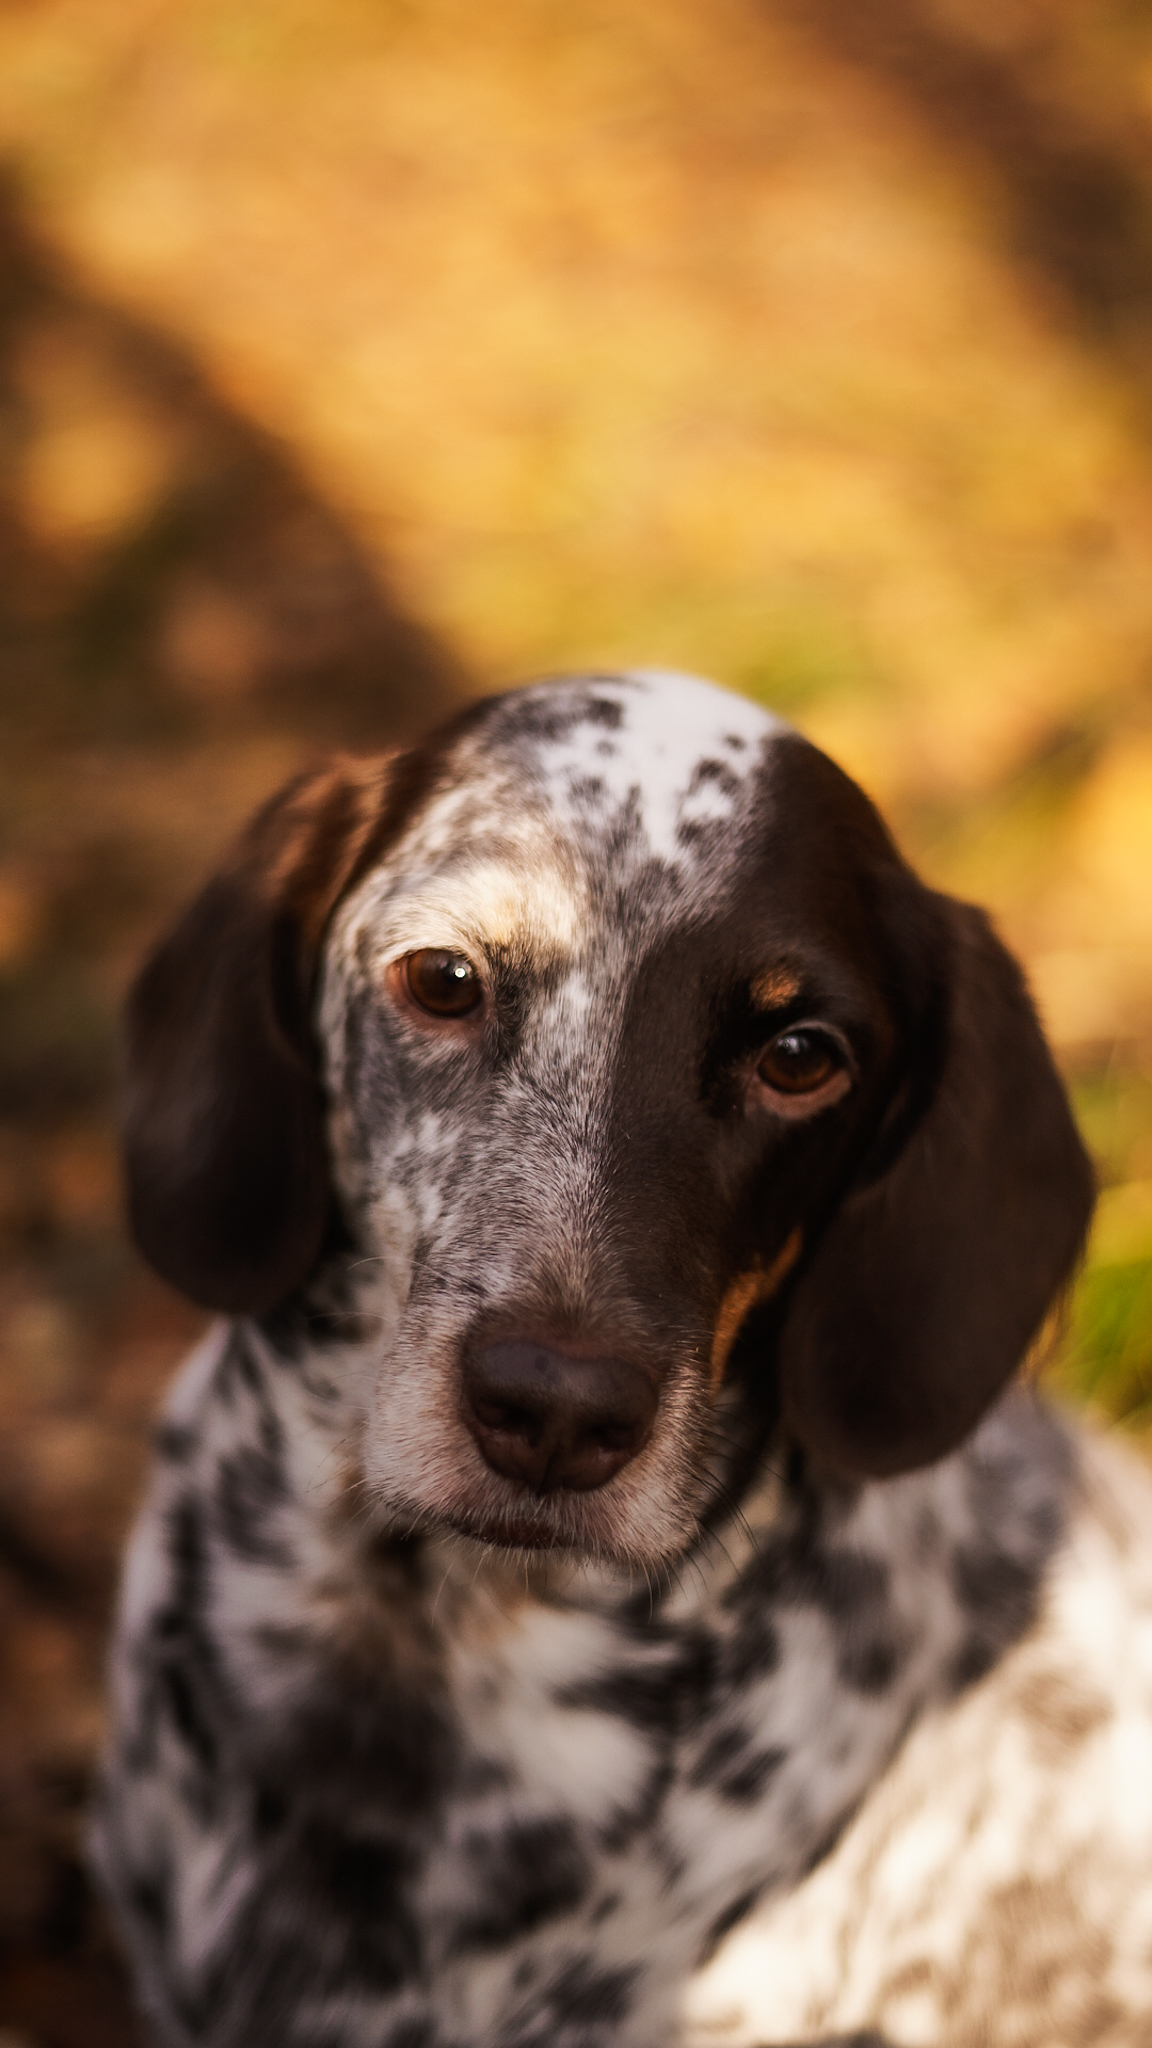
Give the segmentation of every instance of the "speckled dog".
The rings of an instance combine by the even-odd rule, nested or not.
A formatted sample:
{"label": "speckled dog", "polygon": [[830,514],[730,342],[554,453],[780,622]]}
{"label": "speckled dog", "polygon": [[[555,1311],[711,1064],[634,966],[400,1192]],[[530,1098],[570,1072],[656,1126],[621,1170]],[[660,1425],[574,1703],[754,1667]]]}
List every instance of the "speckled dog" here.
{"label": "speckled dog", "polygon": [[[921,886],[862,795],[820,752],[751,704],[688,678],[639,674],[552,681],[480,705],[410,756],[324,767],[275,798],[144,970],[130,1005],[127,1140],[133,1223],[147,1256],[193,1299],[227,1313],[183,1371],[160,1431],[158,1469],[127,1565],[96,1846],[158,2042],[178,2048],[595,2048],[839,2038],[972,2042],[1128,2041],[1125,2015],[1152,2014],[1152,1827],[1125,1863],[1115,1844],[1152,1796],[1151,1601],[1132,1547],[1149,1491],[1099,1473],[1057,1420],[1007,1384],[1075,1262],[1091,1206],[1090,1173],[1020,976],[981,915]],[[1058,2030],[1059,1985],[1014,1995],[1006,1886],[1022,1928],[1034,1853],[1076,2026],[1096,1983],[1095,2031]],[[1109,1871],[1069,1904],[1068,1869],[1089,1845]],[[1098,1682],[1078,1666],[1111,1625]]]}

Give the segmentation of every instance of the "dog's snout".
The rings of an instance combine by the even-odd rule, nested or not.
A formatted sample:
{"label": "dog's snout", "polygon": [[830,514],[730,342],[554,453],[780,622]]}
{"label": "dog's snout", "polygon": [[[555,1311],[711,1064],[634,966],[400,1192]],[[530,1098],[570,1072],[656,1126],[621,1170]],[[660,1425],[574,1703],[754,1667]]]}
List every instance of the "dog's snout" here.
{"label": "dog's snout", "polygon": [[559,1489],[588,1492],[605,1484],[638,1454],[651,1432],[659,1397],[657,1378],[635,1362],[611,1356],[576,1357],[530,1339],[511,1338],[467,1352],[463,1371],[464,1417],[488,1465],[497,1472],[541,1494]]}

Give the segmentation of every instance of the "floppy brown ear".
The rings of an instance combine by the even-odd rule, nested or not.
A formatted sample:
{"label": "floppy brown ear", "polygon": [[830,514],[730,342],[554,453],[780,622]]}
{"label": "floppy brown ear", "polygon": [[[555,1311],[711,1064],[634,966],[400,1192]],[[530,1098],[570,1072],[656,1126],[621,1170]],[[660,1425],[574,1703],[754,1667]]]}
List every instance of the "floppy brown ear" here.
{"label": "floppy brown ear", "polygon": [[854,1189],[835,1213],[796,1289],[781,1332],[781,1397],[786,1418],[798,1438],[824,1463],[849,1475],[884,1476],[930,1462],[958,1444],[1016,1368],[1077,1259],[1092,1211],[1094,1177],[1020,972],[979,911],[936,896],[944,941],[942,1039],[935,1087],[909,1138],[879,1177]]}
{"label": "floppy brown ear", "polygon": [[273,1306],[305,1278],[318,1254],[330,1200],[321,1093],[311,1036],[310,1007],[320,940],[333,907],[371,854],[381,828],[387,763],[335,761],[299,778],[262,808],[227,861],[151,955],[131,992],[127,1008],[125,1144],[130,1222],[145,1257],[174,1285],[207,1308],[256,1313]]}

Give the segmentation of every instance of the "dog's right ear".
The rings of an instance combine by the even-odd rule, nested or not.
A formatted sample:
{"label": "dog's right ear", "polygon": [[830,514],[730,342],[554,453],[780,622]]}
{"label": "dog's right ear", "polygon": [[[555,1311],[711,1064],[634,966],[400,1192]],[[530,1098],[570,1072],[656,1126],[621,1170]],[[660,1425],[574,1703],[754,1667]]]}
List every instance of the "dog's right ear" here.
{"label": "dog's right ear", "polygon": [[320,942],[336,903],[377,853],[383,835],[390,766],[381,758],[358,762],[338,759],[297,779],[259,811],[225,863],[145,963],[127,1007],[125,1144],[130,1220],[141,1250],[163,1276],[201,1305],[232,1313],[265,1311],[304,1281],[319,1252],[330,1203],[323,1109],[310,1015]]}

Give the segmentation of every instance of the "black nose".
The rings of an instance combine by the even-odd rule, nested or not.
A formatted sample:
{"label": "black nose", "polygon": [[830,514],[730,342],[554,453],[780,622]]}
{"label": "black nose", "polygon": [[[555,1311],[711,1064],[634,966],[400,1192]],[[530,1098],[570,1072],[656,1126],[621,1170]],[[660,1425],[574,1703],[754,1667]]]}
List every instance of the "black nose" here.
{"label": "black nose", "polygon": [[658,1402],[657,1380],[636,1363],[611,1357],[576,1357],[525,1338],[497,1342],[466,1354],[463,1382],[464,1417],[487,1463],[497,1472],[543,1494],[563,1487],[582,1492],[600,1487],[637,1455],[650,1434]]}

